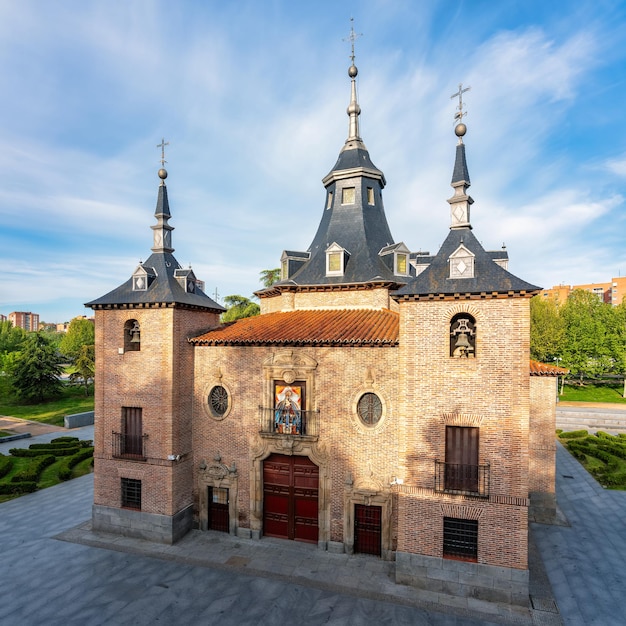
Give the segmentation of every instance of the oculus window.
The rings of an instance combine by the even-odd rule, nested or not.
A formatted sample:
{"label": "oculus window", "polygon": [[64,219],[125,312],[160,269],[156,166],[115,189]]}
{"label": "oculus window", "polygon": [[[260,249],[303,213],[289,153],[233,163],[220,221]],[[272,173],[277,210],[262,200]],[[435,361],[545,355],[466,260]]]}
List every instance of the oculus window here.
{"label": "oculus window", "polygon": [[376,425],[380,420],[382,416],[382,404],[381,400],[377,394],[371,392],[367,392],[360,397],[357,403],[357,413],[360,419],[365,425],[372,426]]}
{"label": "oculus window", "polygon": [[215,417],[220,418],[224,417],[229,407],[229,395],[227,390],[221,385],[216,385],[210,390],[208,397],[208,404],[211,414]]}

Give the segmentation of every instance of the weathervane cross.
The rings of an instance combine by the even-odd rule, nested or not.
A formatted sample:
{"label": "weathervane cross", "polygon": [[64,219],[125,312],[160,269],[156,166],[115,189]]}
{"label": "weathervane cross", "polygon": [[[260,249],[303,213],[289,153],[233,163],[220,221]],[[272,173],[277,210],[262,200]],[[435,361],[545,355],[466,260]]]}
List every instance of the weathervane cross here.
{"label": "weathervane cross", "polygon": [[165,146],[169,145],[169,142],[165,142],[164,138],[162,138],[162,142],[155,147],[160,148],[161,148],[161,163],[162,167],[164,166],[167,161],[165,160],[164,155],[164,150]]}
{"label": "weathervane cross", "polygon": [[355,33],[353,26],[354,18],[352,17],[350,18],[351,24],[351,29],[350,33],[348,37],[341,39],[344,41],[349,41],[351,44],[351,57],[352,63],[354,66],[355,53],[354,48],[355,40],[359,37],[364,35],[361,33]]}
{"label": "weathervane cross", "polygon": [[465,88],[464,89],[462,83],[459,83],[459,87],[457,92],[451,95],[451,99],[458,97],[459,99],[459,103],[457,107],[458,110],[455,114],[454,119],[456,123],[457,119],[460,122],[465,115],[467,115],[467,112],[463,112],[463,94],[471,89],[471,85]]}

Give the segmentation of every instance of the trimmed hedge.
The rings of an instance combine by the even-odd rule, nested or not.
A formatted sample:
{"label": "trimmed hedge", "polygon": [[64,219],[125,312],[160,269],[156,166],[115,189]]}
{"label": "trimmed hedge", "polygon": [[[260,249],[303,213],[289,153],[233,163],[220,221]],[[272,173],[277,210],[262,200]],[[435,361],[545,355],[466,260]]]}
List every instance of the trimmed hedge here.
{"label": "trimmed hedge", "polygon": [[37,482],[29,482],[5,483],[0,483],[0,495],[20,495],[26,493],[31,493],[37,490]]}
{"label": "trimmed hedge", "polygon": [[29,449],[33,450],[60,449],[74,448],[78,446],[78,442],[60,442],[56,441],[53,446],[52,443],[37,443],[29,445]]}
{"label": "trimmed hedge", "polygon": [[11,478],[11,483],[26,482],[37,482],[41,474],[45,468],[53,464],[56,460],[55,456],[51,454],[45,456],[41,456],[35,459],[25,468],[13,475]]}
{"label": "trimmed hedge", "polygon": [[0,454],[0,478],[6,476],[11,470],[13,466],[13,460],[11,457]]}
{"label": "trimmed hedge", "polygon": [[80,462],[88,458],[93,456],[93,448],[85,448],[74,455],[66,458],[61,462],[58,471],[58,478],[63,481],[71,479],[73,468]]}
{"label": "trimmed hedge", "polygon": [[76,443],[80,442],[78,437],[68,436],[62,436],[54,439],[52,439],[50,443],[58,443],[71,442]]}
{"label": "trimmed hedge", "polygon": [[21,457],[35,457],[44,455],[65,456],[70,456],[78,452],[80,448],[76,445],[70,448],[50,448],[52,447],[30,449],[20,448],[13,448],[8,451],[12,456]]}
{"label": "trimmed hedge", "polygon": [[558,436],[562,439],[571,439],[578,438],[587,437],[589,434],[587,430],[579,430],[577,431],[561,432]]}

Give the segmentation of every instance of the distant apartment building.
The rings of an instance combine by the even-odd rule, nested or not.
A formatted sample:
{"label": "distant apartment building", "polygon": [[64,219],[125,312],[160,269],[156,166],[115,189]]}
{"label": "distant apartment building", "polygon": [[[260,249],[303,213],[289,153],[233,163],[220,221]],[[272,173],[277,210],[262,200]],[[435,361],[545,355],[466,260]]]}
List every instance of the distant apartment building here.
{"label": "distant apartment building", "polygon": [[28,331],[37,331],[39,328],[39,314],[28,312],[11,312],[8,317],[14,327],[18,327]]}
{"label": "distant apartment building", "polygon": [[610,282],[596,283],[573,285],[558,285],[546,290],[542,290],[539,295],[543,297],[550,297],[555,299],[558,304],[563,304],[571,292],[576,289],[584,290],[593,293],[602,301],[616,306],[622,303],[626,293],[626,277],[613,277]]}

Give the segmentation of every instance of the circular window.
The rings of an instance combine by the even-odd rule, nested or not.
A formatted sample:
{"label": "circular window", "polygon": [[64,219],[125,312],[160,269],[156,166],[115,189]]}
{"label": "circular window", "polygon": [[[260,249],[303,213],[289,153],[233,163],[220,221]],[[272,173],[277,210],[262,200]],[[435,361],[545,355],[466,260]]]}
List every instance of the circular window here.
{"label": "circular window", "polygon": [[357,404],[357,412],[362,422],[367,425],[374,425],[378,423],[382,415],[382,403],[380,398],[374,393],[368,392],[361,396]]}
{"label": "circular window", "polygon": [[213,415],[217,417],[223,417],[228,409],[229,398],[227,390],[222,385],[217,385],[212,388],[208,396],[208,405]]}

